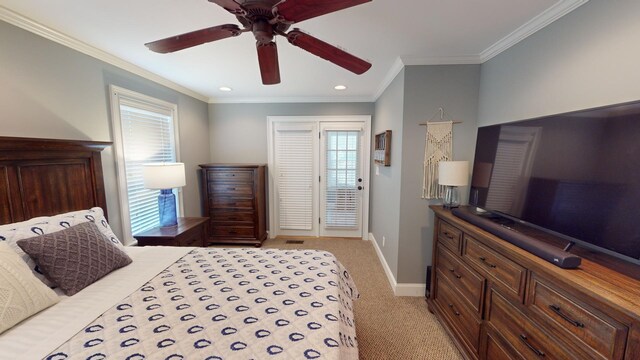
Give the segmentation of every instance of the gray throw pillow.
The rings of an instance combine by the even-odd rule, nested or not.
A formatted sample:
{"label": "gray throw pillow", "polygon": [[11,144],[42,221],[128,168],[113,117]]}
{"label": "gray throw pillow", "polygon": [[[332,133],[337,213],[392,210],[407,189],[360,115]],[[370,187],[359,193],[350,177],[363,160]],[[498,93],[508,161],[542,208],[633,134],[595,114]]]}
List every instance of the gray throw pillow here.
{"label": "gray throw pillow", "polygon": [[102,234],[93,222],[85,222],[60,231],[17,241],[18,246],[33,259],[40,269],[48,279],[63,290],[65,294],[71,296],[114,270],[130,264],[132,260],[127,254]]}

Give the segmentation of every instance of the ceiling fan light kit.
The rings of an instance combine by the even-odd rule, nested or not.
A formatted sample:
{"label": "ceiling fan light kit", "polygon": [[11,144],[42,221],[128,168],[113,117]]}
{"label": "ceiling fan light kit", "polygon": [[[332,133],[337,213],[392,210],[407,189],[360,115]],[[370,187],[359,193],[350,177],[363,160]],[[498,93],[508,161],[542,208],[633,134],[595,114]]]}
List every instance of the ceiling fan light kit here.
{"label": "ceiling fan light kit", "polygon": [[337,47],[316,38],[296,28],[289,32],[286,32],[292,24],[371,1],[371,0],[215,0],[209,0],[236,16],[243,28],[233,24],[220,25],[167,38],[145,44],[150,50],[160,53],[170,53],[199,45],[232,37],[238,36],[245,32],[252,32],[255,38],[259,65],[263,84],[271,85],[280,83],[280,77],[277,46],[273,39],[277,35],[286,37],[289,43],[359,75],[370,69],[371,64]]}

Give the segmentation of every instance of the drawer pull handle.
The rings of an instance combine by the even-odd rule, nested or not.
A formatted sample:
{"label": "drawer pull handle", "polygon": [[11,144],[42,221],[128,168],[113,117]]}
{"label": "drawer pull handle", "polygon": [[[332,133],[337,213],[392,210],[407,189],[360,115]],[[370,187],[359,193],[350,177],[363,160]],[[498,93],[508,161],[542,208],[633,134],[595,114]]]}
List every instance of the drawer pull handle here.
{"label": "drawer pull handle", "polygon": [[455,272],[455,269],[449,269],[450,272],[458,279],[459,279],[463,276]]}
{"label": "drawer pull handle", "polygon": [[484,257],[479,257],[480,260],[484,263],[491,268],[495,268],[498,267],[494,264],[487,262],[486,258]]}
{"label": "drawer pull handle", "polygon": [[566,321],[577,327],[584,328],[584,324],[578,321],[571,319],[567,314],[563,313],[560,307],[556,305],[549,305],[549,308],[555,313]]}
{"label": "drawer pull handle", "polygon": [[452,240],[454,239],[454,235],[446,231],[444,233],[445,237],[447,237],[447,238]]}
{"label": "drawer pull handle", "polygon": [[455,311],[454,305],[450,303],[450,304],[447,305],[452,309],[452,310],[455,316],[460,316],[460,314],[456,309]]}
{"label": "drawer pull handle", "polygon": [[537,349],[528,342],[528,337],[524,334],[520,334],[520,339],[524,342],[527,347],[539,357],[545,357],[545,353]]}

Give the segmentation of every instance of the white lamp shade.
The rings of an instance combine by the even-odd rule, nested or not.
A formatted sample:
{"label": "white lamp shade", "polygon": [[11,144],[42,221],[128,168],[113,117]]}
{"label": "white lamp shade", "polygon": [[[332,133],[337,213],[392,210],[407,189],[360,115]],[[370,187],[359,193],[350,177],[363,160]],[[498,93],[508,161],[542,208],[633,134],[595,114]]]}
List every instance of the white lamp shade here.
{"label": "white lamp shade", "polygon": [[440,161],[439,166],[438,181],[439,185],[452,186],[464,186],[468,185],[469,177],[469,165],[468,161]]}
{"label": "white lamp shade", "polygon": [[152,189],[169,189],[186,186],[186,184],[184,163],[155,163],[151,164],[143,164],[143,179],[145,188]]}

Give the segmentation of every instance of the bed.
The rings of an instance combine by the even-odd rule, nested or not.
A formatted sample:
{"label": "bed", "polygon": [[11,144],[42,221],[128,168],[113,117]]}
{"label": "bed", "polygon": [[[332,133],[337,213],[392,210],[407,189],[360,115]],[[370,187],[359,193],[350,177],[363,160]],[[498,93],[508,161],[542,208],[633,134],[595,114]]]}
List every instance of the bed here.
{"label": "bed", "polygon": [[[69,297],[57,287],[55,304],[37,313],[0,334],[0,359],[320,359],[358,359],[358,352],[352,303],[359,295],[349,273],[332,254],[323,251],[240,248],[118,247],[131,259],[130,264],[118,268]],[[0,170],[4,172],[0,185],[1,206],[0,211],[0,240],[7,242],[21,232],[35,231],[40,238],[66,232],[55,229],[62,224],[65,229],[93,222],[106,239],[118,242],[108,226],[100,158],[100,152],[108,143],[16,138],[0,138]],[[28,263],[34,274],[37,269]],[[26,263],[34,259],[23,258]]]}

